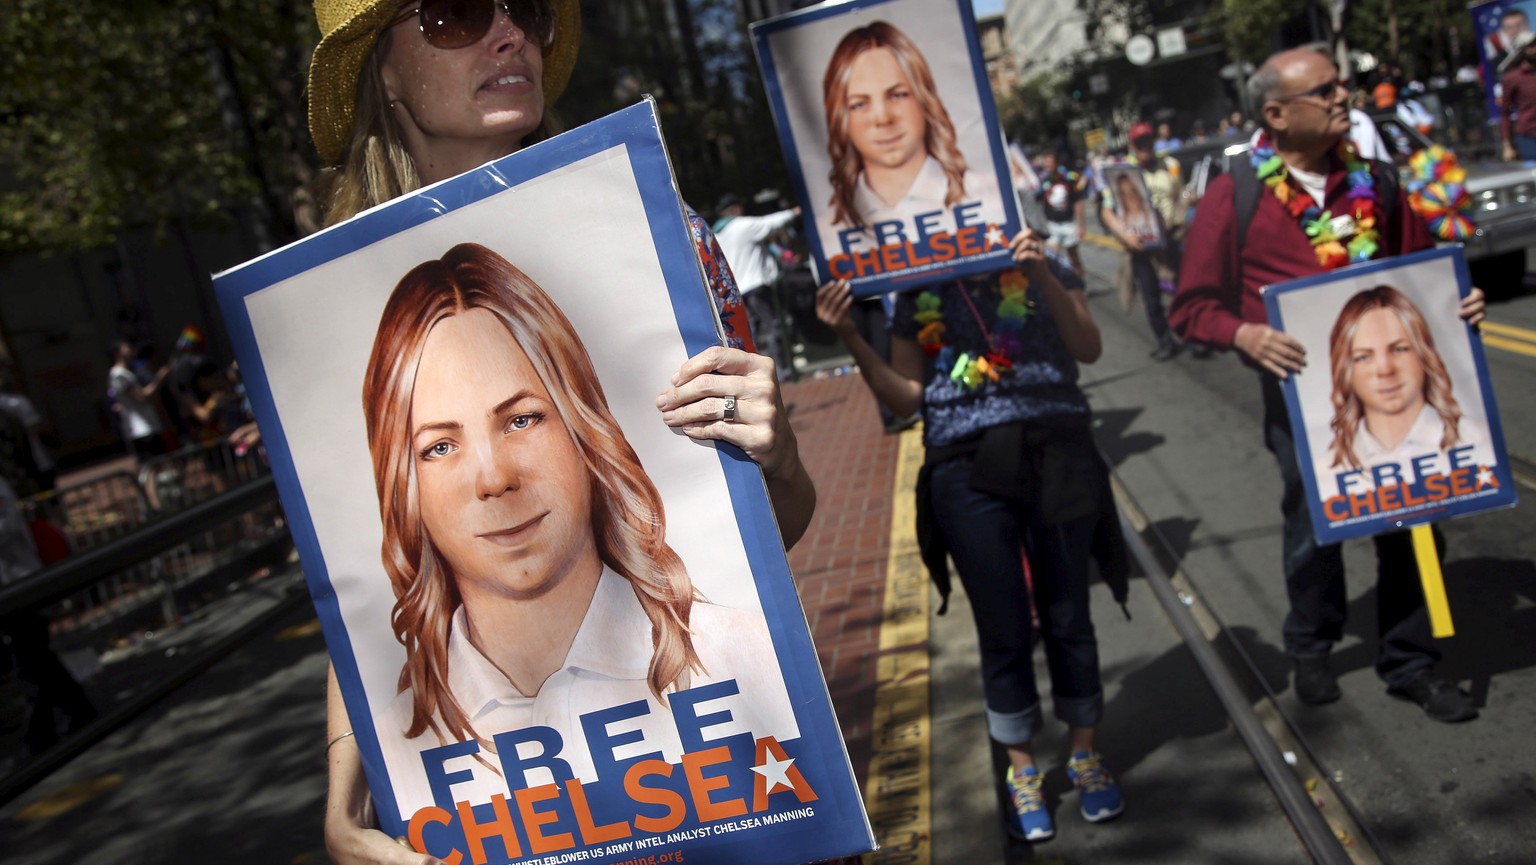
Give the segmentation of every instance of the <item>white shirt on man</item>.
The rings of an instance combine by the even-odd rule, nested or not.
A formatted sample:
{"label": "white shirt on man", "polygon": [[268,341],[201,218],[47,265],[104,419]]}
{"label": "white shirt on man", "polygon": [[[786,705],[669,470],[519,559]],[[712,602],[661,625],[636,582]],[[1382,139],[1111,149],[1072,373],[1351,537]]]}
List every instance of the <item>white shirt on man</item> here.
{"label": "white shirt on man", "polygon": [[1391,155],[1374,122],[1368,114],[1360,109],[1352,108],[1349,113],[1351,125],[1350,138],[1357,155],[1361,158],[1391,161]]}
{"label": "white shirt on man", "polygon": [[120,418],[125,437],[131,441],[160,433],[162,429],[158,414],[153,405],[134,396],[139,384],[132,371],[123,366],[114,366],[109,372],[109,383],[114,392],[119,409]]}
{"label": "white shirt on man", "polygon": [[792,224],[797,215],[792,208],[763,216],[734,216],[715,230],[715,236],[736,280],[740,293],[744,295],[770,285],[779,275],[779,267],[767,242],[774,233]]}

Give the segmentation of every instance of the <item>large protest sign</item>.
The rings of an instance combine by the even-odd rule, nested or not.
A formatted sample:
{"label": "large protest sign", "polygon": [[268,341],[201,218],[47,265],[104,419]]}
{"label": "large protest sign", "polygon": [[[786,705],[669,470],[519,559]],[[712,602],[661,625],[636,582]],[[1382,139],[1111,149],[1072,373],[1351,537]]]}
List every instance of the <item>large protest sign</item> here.
{"label": "large protest sign", "polygon": [[1164,244],[1164,233],[1162,221],[1155,206],[1141,169],[1134,165],[1118,165],[1104,168],[1104,182],[1114,215],[1119,220],[1122,231],[1140,241],[1142,250],[1161,249]]}
{"label": "large protest sign", "polygon": [[1500,79],[1519,58],[1515,56],[1515,48],[1522,36],[1529,38],[1533,31],[1533,23],[1536,19],[1536,0],[1492,0],[1469,5],[1477,48],[1477,63],[1484,92],[1488,118],[1500,116]]}
{"label": "large protest sign", "polygon": [[1301,342],[1307,352],[1308,366],[1283,384],[1315,534],[1325,544],[1515,504],[1516,492],[1481,343],[1457,313],[1471,287],[1461,248],[1449,247],[1367,263],[1264,288],[1264,297],[1271,324]]}
{"label": "large protest sign", "polygon": [[754,44],[795,190],[802,207],[808,242],[820,278],[850,280],[855,295],[869,295],[1002,268],[1011,262],[1007,241],[1020,227],[1018,205],[968,0],[856,0],[816,6],[752,25]]}
{"label": "large protest sign", "polygon": [[868,850],[873,842],[757,466],[732,446],[693,441],[664,425],[654,401],[686,358],[720,341],[718,323],[650,101],[373,210],[217,277],[215,282],[331,652],[384,831],[438,857],[469,862],[804,862]]}

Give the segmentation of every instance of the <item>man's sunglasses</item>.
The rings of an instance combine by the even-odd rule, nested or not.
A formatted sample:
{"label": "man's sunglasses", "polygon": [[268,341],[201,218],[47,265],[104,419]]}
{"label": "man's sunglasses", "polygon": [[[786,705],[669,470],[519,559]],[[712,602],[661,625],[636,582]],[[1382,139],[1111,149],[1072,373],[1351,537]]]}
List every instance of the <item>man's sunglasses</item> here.
{"label": "man's sunglasses", "polygon": [[1336,80],[1319,85],[1311,89],[1298,93],[1277,97],[1271,101],[1284,102],[1306,97],[1328,100],[1332,98],[1340,88],[1346,86]]}
{"label": "man's sunglasses", "polygon": [[493,24],[498,4],[517,28],[523,32],[525,39],[543,49],[549,47],[553,39],[554,17],[547,0],[422,0],[404,9],[388,26],[393,27],[414,17],[418,19],[421,32],[429,44],[439,49],[452,50],[472,45],[484,37]]}

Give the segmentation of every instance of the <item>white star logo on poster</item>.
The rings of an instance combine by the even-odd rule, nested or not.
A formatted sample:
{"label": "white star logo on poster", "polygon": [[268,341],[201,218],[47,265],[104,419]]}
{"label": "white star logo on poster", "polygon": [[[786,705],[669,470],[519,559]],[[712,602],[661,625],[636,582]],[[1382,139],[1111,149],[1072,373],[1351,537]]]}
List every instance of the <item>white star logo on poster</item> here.
{"label": "white star logo on poster", "polygon": [[1489,466],[1482,466],[1476,476],[1478,488],[1481,489],[1486,486],[1497,486],[1494,474]]}
{"label": "white star logo on poster", "polygon": [[985,238],[989,249],[995,246],[1003,246],[1006,242],[1001,228],[996,225],[992,225],[986,233]]}
{"label": "white star logo on poster", "polygon": [[763,765],[752,767],[752,771],[762,776],[768,784],[766,792],[772,794],[781,785],[790,790],[794,788],[787,775],[788,770],[793,766],[794,758],[779,760],[771,753],[765,753]]}

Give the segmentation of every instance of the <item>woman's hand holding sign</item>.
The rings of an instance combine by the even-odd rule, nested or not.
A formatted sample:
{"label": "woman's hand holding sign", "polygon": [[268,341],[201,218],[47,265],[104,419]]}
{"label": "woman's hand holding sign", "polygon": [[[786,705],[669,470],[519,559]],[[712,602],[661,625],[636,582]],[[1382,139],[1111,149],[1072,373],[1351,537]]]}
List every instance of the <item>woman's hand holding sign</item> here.
{"label": "woman's hand holding sign", "polygon": [[686,361],[673,376],[671,386],[658,395],[656,402],[665,423],[694,439],[711,439],[728,442],[742,449],[763,470],[785,548],[793,546],[808,526],[816,501],[814,487],[799,458],[797,442],[783,404],[774,361],[764,356],[714,345]]}
{"label": "woman's hand holding sign", "polygon": [[1025,273],[1033,278],[1040,268],[1044,267],[1046,261],[1045,240],[1030,228],[1026,227],[1015,235],[1010,244],[1014,261]]}

